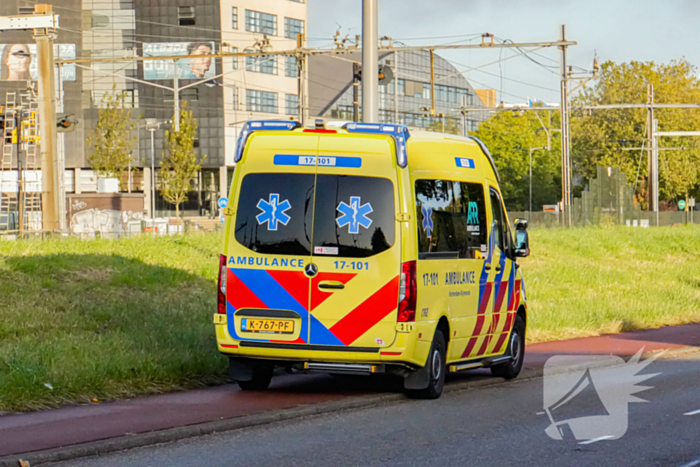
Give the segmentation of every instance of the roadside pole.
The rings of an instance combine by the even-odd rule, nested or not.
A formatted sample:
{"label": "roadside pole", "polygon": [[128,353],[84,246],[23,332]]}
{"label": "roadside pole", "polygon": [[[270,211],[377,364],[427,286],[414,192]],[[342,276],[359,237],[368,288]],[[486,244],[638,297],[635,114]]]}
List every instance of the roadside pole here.
{"label": "roadside pole", "polygon": [[364,77],[362,88],[362,121],[366,123],[378,123],[379,118],[378,105],[378,82],[377,78],[378,74],[378,0],[363,0],[362,18],[362,73]]}
{"label": "roadside pole", "polygon": [[[39,81],[39,107],[40,121],[42,173],[42,214],[44,230],[53,231],[61,227],[58,218],[60,210],[57,189],[60,185],[57,179],[58,175],[58,161],[56,155],[56,143],[57,139],[55,107],[55,81],[53,47],[53,40],[54,34],[47,29],[43,28],[34,30],[34,36],[37,46]],[[51,8],[48,4],[46,13],[51,13]]]}
{"label": "roadside pole", "polygon": [[[566,227],[572,227],[571,200],[571,180],[569,126],[568,88],[567,49],[566,45],[559,46],[561,53],[561,60],[560,64],[561,78],[561,96],[560,111],[561,127],[562,175],[562,200],[564,211],[564,222]],[[566,42],[565,33],[565,25],[562,25],[560,40],[562,43]]]}
{"label": "roadside pole", "polygon": [[652,201],[652,210],[655,214],[655,225],[659,227],[659,199],[658,192],[659,188],[658,169],[658,120],[654,119],[652,123],[652,171],[650,176],[652,183],[652,189],[651,193]]}

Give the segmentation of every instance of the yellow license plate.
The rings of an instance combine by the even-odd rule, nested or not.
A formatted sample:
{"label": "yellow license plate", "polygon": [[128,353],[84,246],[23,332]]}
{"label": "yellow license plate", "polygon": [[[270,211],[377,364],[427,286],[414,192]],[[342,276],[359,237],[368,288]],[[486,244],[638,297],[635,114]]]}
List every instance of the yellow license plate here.
{"label": "yellow license plate", "polygon": [[247,332],[271,333],[278,334],[292,334],[294,331],[294,321],[290,320],[264,319],[259,319],[243,318],[241,322],[241,330]]}

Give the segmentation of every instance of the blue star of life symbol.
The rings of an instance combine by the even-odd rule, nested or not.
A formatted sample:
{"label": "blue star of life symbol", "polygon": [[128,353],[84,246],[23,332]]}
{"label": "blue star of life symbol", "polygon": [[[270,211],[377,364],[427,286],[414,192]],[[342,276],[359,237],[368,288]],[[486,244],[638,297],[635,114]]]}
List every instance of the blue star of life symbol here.
{"label": "blue star of life symbol", "polygon": [[335,219],[339,228],[348,225],[350,235],[351,234],[359,234],[359,227],[361,226],[367,229],[373,221],[366,216],[373,211],[370,203],[361,204],[361,197],[350,197],[350,206],[344,202],[342,202],[338,205],[337,210],[342,214]]}
{"label": "blue star of life symbol", "polygon": [[260,199],[256,207],[262,211],[262,212],[255,217],[260,225],[267,223],[267,229],[270,231],[276,231],[278,227],[278,222],[286,226],[290,220],[290,216],[284,213],[292,207],[287,199],[282,202],[279,202],[279,194],[275,193],[270,193],[269,198],[269,202],[262,199]]}
{"label": "blue star of life symbol", "polygon": [[423,205],[421,209],[423,216],[423,220],[422,227],[426,232],[427,238],[431,238],[432,231],[434,227],[432,216],[432,207]]}

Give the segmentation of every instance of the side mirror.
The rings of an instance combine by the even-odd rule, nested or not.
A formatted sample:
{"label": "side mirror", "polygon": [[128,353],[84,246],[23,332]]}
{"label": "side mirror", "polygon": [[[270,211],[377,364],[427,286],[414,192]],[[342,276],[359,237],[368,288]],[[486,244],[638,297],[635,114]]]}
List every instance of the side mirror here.
{"label": "side mirror", "polygon": [[528,227],[528,220],[526,219],[516,219],[515,222],[515,227],[516,231],[526,230]]}
{"label": "side mirror", "polygon": [[[519,229],[518,226],[518,221],[516,221],[516,236],[515,257],[525,257],[529,256],[530,252],[529,243],[529,236],[527,231],[525,228]],[[527,226],[527,222],[525,220],[525,227]]]}

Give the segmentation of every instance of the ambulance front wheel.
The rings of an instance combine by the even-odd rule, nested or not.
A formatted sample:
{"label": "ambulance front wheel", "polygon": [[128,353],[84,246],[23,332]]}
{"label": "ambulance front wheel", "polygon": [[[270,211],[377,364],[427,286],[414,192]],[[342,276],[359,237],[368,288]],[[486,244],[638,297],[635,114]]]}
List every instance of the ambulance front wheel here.
{"label": "ambulance front wheel", "polygon": [[239,359],[235,358],[229,358],[229,373],[231,380],[235,381],[242,390],[263,390],[267,389],[271,381],[274,369],[274,365],[269,362]]}
{"label": "ambulance front wheel", "polygon": [[506,379],[512,379],[518,376],[521,370],[523,364],[525,349],[525,323],[521,316],[517,315],[513,329],[509,338],[507,350],[505,355],[509,356],[512,358],[504,363],[490,367],[493,376],[502,377]]}

